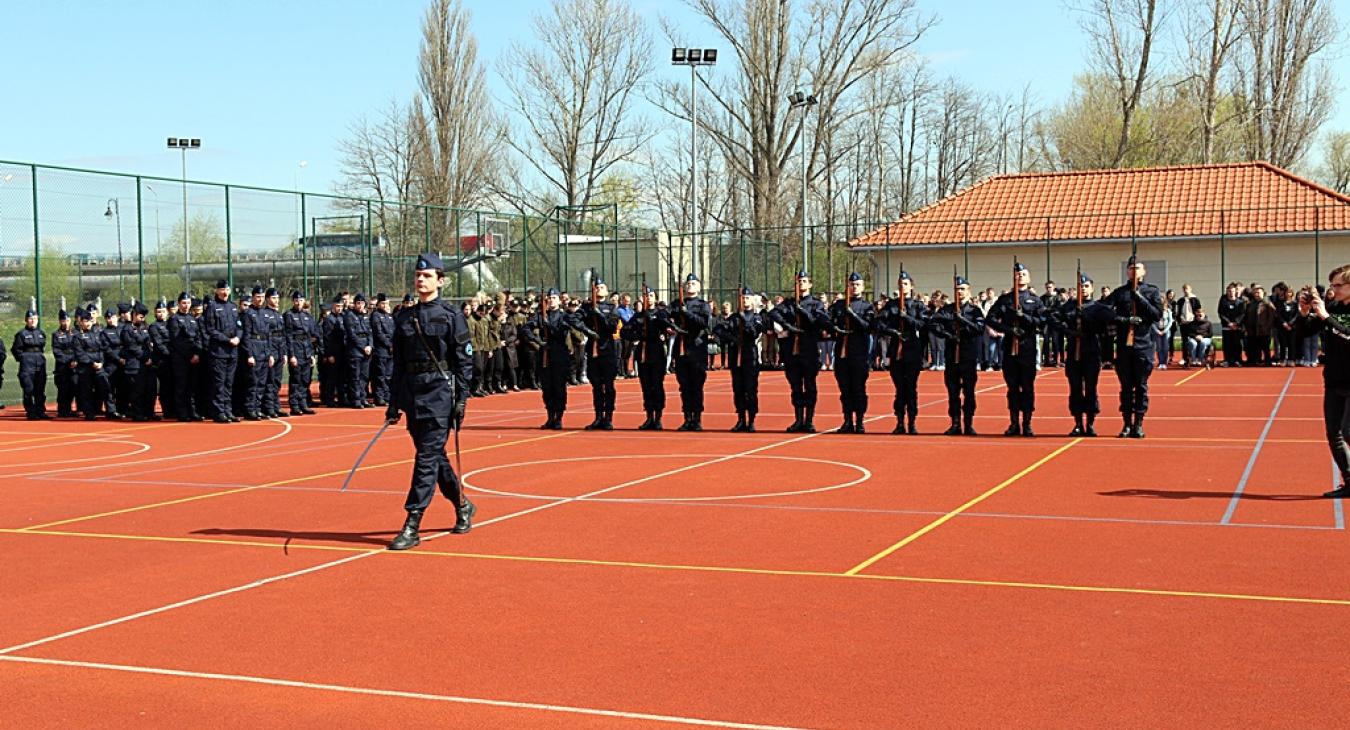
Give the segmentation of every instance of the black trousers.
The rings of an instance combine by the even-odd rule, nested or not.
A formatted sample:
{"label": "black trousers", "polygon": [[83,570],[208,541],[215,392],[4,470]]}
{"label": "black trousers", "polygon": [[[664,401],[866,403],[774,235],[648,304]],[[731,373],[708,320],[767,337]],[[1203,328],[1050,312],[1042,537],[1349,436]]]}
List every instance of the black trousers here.
{"label": "black trousers", "polygon": [[1034,348],[1027,348],[1024,342],[1018,355],[1014,356],[1005,351],[1003,357],[1002,373],[1007,389],[1007,404],[1010,412],[1032,413],[1035,409],[1035,382],[1037,373]]}
{"label": "black trousers", "polygon": [[847,414],[854,413],[860,417],[866,412],[868,404],[866,385],[870,372],[868,359],[864,357],[851,356],[846,358],[835,358],[834,376],[840,392],[839,398],[843,412]]}
{"label": "black trousers", "polygon": [[1125,414],[1145,414],[1148,407],[1148,380],[1153,368],[1154,358],[1154,349],[1150,346],[1122,348],[1118,351],[1116,362],[1116,370],[1120,383],[1120,413]]}
{"label": "black trousers", "polygon": [[638,362],[637,370],[643,396],[643,405],[644,411],[663,411],[666,405],[666,397],[664,383],[666,372],[665,361],[658,359],[657,360]]}
{"label": "black trousers", "polygon": [[1244,343],[1246,347],[1247,365],[1270,364],[1270,335],[1257,335],[1248,333],[1244,337]]}
{"label": "black trousers", "polygon": [[1098,383],[1101,371],[1101,361],[1097,358],[1089,358],[1081,360],[1070,358],[1065,361],[1065,372],[1069,385],[1069,408],[1072,415],[1077,416],[1086,414],[1094,416],[1101,411],[1098,395]]}
{"label": "black trousers", "polygon": [[1333,458],[1342,476],[1343,483],[1350,482],[1350,449],[1347,445],[1347,441],[1350,437],[1350,388],[1328,388],[1324,391],[1323,408],[1326,438]]}
{"label": "black trousers", "polygon": [[390,399],[390,382],[393,362],[392,355],[381,351],[376,351],[372,357],[370,371],[371,388],[374,398],[387,403]]}
{"label": "black trousers", "polygon": [[173,379],[174,393],[173,401],[176,408],[175,414],[180,418],[194,418],[200,415],[196,397],[197,390],[194,377],[196,373],[195,367],[187,356],[173,355],[171,363],[174,375]]}
{"label": "black trousers", "polygon": [[752,362],[747,364],[730,368],[734,405],[738,414],[745,413],[752,417],[758,413],[759,366]]}
{"label": "black trousers", "polygon": [[707,364],[705,356],[696,354],[679,356],[675,362],[676,377],[679,384],[682,407],[682,411],[689,414],[700,415],[704,409],[704,387],[707,375]]}
{"label": "black trousers", "polygon": [[20,363],[18,377],[23,396],[23,405],[27,415],[35,415],[45,412],[45,392],[47,376],[45,369],[45,358],[38,354],[38,364],[30,365]]}
{"label": "black trousers", "polygon": [[449,419],[409,419],[406,425],[415,447],[415,454],[410,489],[405,504],[405,511],[424,511],[430,504],[436,489],[456,506],[460,504],[462,492],[459,479],[452,469],[446,450],[446,445],[450,434]]}
{"label": "black trousers", "polygon": [[615,383],[618,371],[618,365],[617,354],[613,352],[602,352],[597,355],[590,357],[587,362],[587,375],[592,390],[593,406],[596,415],[610,414],[614,411],[616,394]]}
{"label": "black trousers", "polygon": [[84,365],[79,367],[79,409],[87,418],[98,414],[101,408],[105,408],[108,413],[116,411],[107,375],[101,370],[94,369],[92,365]]}
{"label": "black trousers", "polygon": [[347,401],[349,405],[360,405],[366,403],[368,396],[368,384],[370,360],[362,351],[348,351],[346,366]]}
{"label": "black trousers", "polygon": [[156,388],[162,412],[165,417],[172,417],[178,413],[178,408],[175,399],[176,394],[173,374],[174,370],[171,361],[162,358],[157,360],[154,370],[156,383]]}
{"label": "black trousers", "polygon": [[921,361],[904,358],[897,358],[892,360],[889,369],[891,379],[895,388],[896,393],[893,405],[893,410],[897,418],[906,415],[912,419],[917,416],[918,404],[917,386],[922,365]]}
{"label": "black trousers", "polygon": [[232,397],[238,360],[237,352],[226,356],[214,356],[210,358],[213,390],[212,397],[213,415],[231,415],[233,411]]}
{"label": "black trousers", "polygon": [[567,403],[567,389],[571,372],[571,363],[570,359],[539,368],[539,375],[543,401],[546,408],[549,412],[565,412]]}
{"label": "black trousers", "polygon": [[296,356],[296,365],[289,366],[288,379],[288,402],[291,410],[302,410],[311,407],[312,354],[305,352]]}
{"label": "black trousers", "polygon": [[797,407],[814,408],[817,401],[817,390],[816,381],[820,366],[819,354],[814,346],[809,353],[785,355],[785,373],[790,389],[792,406]]}
{"label": "black trousers", "polygon": [[58,364],[53,374],[57,391],[57,410],[59,415],[70,415],[73,411],[73,406],[77,393],[76,371],[67,364]]}
{"label": "black trousers", "polygon": [[1222,346],[1224,358],[1224,362],[1230,365],[1242,364],[1244,341],[1242,330],[1238,329],[1224,329],[1222,332],[1223,339]]}
{"label": "black trousers", "polygon": [[283,379],[283,374],[285,366],[284,358],[274,350],[274,363],[266,369],[266,379],[262,404],[264,413],[280,413],[280,389]]}
{"label": "black trousers", "polygon": [[976,384],[978,380],[977,358],[970,358],[959,363],[948,363],[943,373],[948,396],[948,416],[954,420],[963,415],[968,419],[973,418],[976,408]]}

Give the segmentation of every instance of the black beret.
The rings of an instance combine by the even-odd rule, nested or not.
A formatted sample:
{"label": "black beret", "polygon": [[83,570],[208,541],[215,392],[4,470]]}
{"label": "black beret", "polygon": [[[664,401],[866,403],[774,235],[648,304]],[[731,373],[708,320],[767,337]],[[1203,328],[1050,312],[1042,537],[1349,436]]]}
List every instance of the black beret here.
{"label": "black beret", "polygon": [[118,303],[116,309],[119,314],[126,313],[131,311],[131,305],[126,302]]}
{"label": "black beret", "polygon": [[381,292],[376,295],[375,300],[377,302],[384,302],[389,299],[385,293]]}
{"label": "black beret", "polygon": [[228,282],[224,279],[218,279],[214,288],[218,289],[225,288],[229,288]]}
{"label": "black beret", "polygon": [[25,313],[25,318],[36,317],[38,312],[32,309],[28,309]]}
{"label": "black beret", "polygon": [[304,298],[304,294],[299,290],[294,290],[291,295],[292,300]]}
{"label": "black beret", "polygon": [[176,301],[190,301],[193,299],[188,292],[184,291],[179,294]]}
{"label": "black beret", "polygon": [[260,286],[254,286],[251,291],[251,295],[260,295],[264,294],[264,289]]}
{"label": "black beret", "polygon": [[402,299],[402,303],[410,303],[414,301],[413,295],[405,293]]}
{"label": "black beret", "polygon": [[278,296],[279,294],[278,290],[274,287],[270,287],[265,291],[265,295],[269,297],[274,296]]}
{"label": "black beret", "polygon": [[58,313],[58,320],[69,320],[69,315],[67,311],[62,308]]}
{"label": "black beret", "polygon": [[363,293],[357,292],[353,299],[354,302],[366,302],[367,300]]}
{"label": "black beret", "polygon": [[851,272],[846,279],[850,282],[857,281],[862,281],[863,279],[862,275],[857,272]]}
{"label": "black beret", "polygon": [[137,302],[132,309],[134,314],[144,315],[148,314],[148,309],[142,302]]}
{"label": "black beret", "polygon": [[416,271],[429,270],[444,271],[444,266],[439,256],[434,253],[423,253],[418,256],[416,263]]}

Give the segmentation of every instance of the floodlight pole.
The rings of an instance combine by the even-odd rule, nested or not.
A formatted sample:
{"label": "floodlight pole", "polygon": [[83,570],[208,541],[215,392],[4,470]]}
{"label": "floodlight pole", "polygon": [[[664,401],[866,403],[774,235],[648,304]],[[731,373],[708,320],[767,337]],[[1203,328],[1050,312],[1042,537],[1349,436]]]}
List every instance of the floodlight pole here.
{"label": "floodlight pole", "polygon": [[110,198],[107,203],[106,217],[114,220],[116,228],[118,266],[119,296],[125,296],[124,274],[123,263],[123,249],[120,220],[120,203],[118,198]]}
{"label": "floodlight pole", "polygon": [[687,49],[678,47],[672,49],[672,65],[688,65],[691,71],[690,104],[691,136],[691,165],[690,170],[691,178],[690,221],[691,253],[693,260],[690,273],[699,274],[698,232],[699,222],[698,207],[697,148],[697,67],[701,65],[715,66],[717,57],[717,49]]}
{"label": "floodlight pole", "polygon": [[188,201],[186,163],[186,152],[189,147],[200,148],[200,138],[181,138],[169,137],[167,146],[172,149],[179,149],[181,156],[183,220],[184,254],[184,291],[191,291],[190,224],[188,216]]}
{"label": "floodlight pole", "polygon": [[790,108],[802,108],[802,126],[799,138],[799,150],[801,170],[801,226],[802,248],[802,270],[809,271],[808,260],[807,186],[807,162],[805,150],[806,124],[806,115],[810,108],[818,103],[815,96],[798,91],[789,96]]}

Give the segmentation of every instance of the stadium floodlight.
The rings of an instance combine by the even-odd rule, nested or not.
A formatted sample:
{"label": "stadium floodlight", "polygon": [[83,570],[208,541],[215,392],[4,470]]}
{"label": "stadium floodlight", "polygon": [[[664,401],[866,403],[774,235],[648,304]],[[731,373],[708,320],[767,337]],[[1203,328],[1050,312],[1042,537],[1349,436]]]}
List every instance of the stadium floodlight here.
{"label": "stadium floodlight", "polygon": [[184,266],[184,291],[191,291],[190,228],[188,214],[187,179],[186,168],[186,150],[191,149],[199,149],[201,145],[201,138],[167,137],[167,144],[168,148],[180,150],[181,155],[183,195],[182,194],[183,210]]}
{"label": "stadium floodlight", "polygon": [[808,270],[808,254],[807,191],[807,165],[805,149],[806,126],[804,117],[810,108],[819,102],[813,94],[808,94],[799,90],[792,93],[787,96],[791,109],[802,109],[802,126],[799,138],[799,152],[801,159],[801,202],[802,270]]}
{"label": "stadium floodlight", "polygon": [[716,49],[706,49],[673,47],[672,52],[672,65],[686,65],[690,67],[691,73],[690,100],[691,140],[690,193],[690,231],[695,234],[691,241],[691,250],[692,260],[691,273],[699,274],[699,259],[697,233],[699,222],[698,210],[697,145],[697,67],[715,65],[718,53]]}

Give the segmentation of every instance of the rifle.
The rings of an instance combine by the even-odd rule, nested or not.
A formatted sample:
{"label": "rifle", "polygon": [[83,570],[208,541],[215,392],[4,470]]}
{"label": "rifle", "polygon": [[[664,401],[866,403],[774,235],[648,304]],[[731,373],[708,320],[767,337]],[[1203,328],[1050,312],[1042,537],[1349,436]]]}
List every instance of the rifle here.
{"label": "rifle", "polygon": [[[592,266],[591,273],[590,295],[591,311],[591,317],[593,328],[598,332],[600,323],[599,319],[598,302],[598,287],[596,283],[596,270]],[[591,357],[598,357],[598,350],[599,344],[598,337],[592,339],[591,346],[592,352]]]}
{"label": "rifle", "polygon": [[957,266],[953,264],[953,326],[956,337],[956,341],[953,350],[954,353],[953,364],[959,364],[960,342],[960,332],[959,321],[961,314],[961,308],[962,304],[959,298],[959,287],[957,284]]}
{"label": "rifle", "polygon": [[[1020,295],[1020,291],[1018,287],[1018,278],[1017,273],[1018,261],[1015,255],[1012,274],[1012,290],[1011,295],[1013,299],[1015,319],[1019,321],[1022,313]],[[1016,357],[1019,354],[1020,346],[1020,337],[1018,333],[1018,329],[1014,323],[1010,333],[1013,335],[1013,341],[1011,347],[1011,354]]]}
{"label": "rifle", "polygon": [[[899,285],[899,294],[897,307],[899,316],[897,323],[897,342],[896,355],[897,359],[902,359],[904,351],[904,340],[905,316],[907,313],[907,299],[903,290],[903,276]],[[900,265],[901,274],[905,271],[902,259]]]}
{"label": "rifle", "polygon": [[[795,309],[796,319],[798,328],[805,330],[802,326],[801,311],[802,292],[800,276],[794,276]],[[793,352],[794,355],[799,354],[800,339],[800,335],[794,335]]]}
{"label": "rifle", "polygon": [[1126,346],[1133,346],[1135,337],[1133,319],[1138,317],[1137,302],[1137,279],[1133,263],[1136,258],[1132,251],[1131,263],[1127,265],[1127,275],[1129,276],[1131,292],[1131,322],[1128,326],[1126,338]]}
{"label": "rifle", "polygon": [[848,350],[848,336],[852,329],[851,324],[851,303],[851,287],[849,282],[847,273],[842,273],[843,279],[843,286],[844,332],[840,335],[842,339],[840,350],[840,358],[846,358]]}
{"label": "rifle", "polygon": [[1081,345],[1084,334],[1083,317],[1084,319],[1084,298],[1081,263],[1081,257],[1077,262],[1076,285],[1076,295],[1078,310],[1077,335],[1077,339],[1075,343],[1075,360],[1081,360]]}

